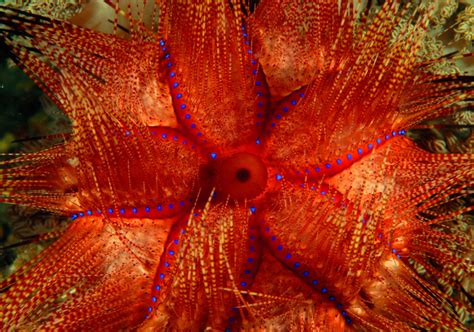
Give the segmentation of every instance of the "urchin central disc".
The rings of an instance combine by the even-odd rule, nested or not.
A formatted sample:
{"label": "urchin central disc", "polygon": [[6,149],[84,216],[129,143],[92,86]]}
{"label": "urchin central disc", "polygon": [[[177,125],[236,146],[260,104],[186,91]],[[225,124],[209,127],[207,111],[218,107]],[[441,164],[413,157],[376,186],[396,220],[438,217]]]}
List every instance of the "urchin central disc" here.
{"label": "urchin central disc", "polygon": [[216,171],[216,189],[220,192],[234,199],[250,199],[259,195],[266,188],[268,174],[266,166],[260,158],[252,153],[240,152],[223,159],[217,167]]}

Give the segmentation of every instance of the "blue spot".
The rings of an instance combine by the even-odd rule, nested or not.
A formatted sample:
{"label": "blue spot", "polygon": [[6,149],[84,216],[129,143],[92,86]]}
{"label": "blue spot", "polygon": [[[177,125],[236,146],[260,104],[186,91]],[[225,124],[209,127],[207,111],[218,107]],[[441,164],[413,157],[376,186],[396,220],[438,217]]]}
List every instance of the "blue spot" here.
{"label": "blue spot", "polygon": [[257,74],[257,70],[255,69],[251,72],[255,75]]}
{"label": "blue spot", "polygon": [[328,162],[326,165],[325,163],[325,167],[329,169],[331,166]]}
{"label": "blue spot", "polygon": [[277,114],[276,117],[278,120],[281,119],[281,115],[279,114]]}
{"label": "blue spot", "polygon": [[327,289],[326,288],[322,288],[321,291],[321,293],[327,293]]}
{"label": "blue spot", "polygon": [[320,172],[322,170],[318,167],[316,167],[315,170],[316,172]]}
{"label": "blue spot", "polygon": [[393,135],[395,137],[397,134],[394,130],[392,133],[392,137]]}
{"label": "blue spot", "polygon": [[247,33],[244,33],[243,35],[244,37],[248,37]]}
{"label": "blue spot", "polygon": [[243,272],[246,274],[250,274],[251,272],[251,271],[247,269]]}
{"label": "blue spot", "polygon": [[261,82],[260,81],[256,81],[255,85],[257,86],[261,86]]}
{"label": "blue spot", "polygon": [[271,239],[273,241],[277,240],[276,239],[276,236],[272,236]]}
{"label": "blue spot", "polygon": [[352,159],[352,155],[351,154],[347,154],[347,159],[350,160]]}
{"label": "blue spot", "polygon": [[186,120],[190,119],[191,115],[190,117],[190,114],[187,114],[185,115],[185,119],[188,119]]}
{"label": "blue spot", "polygon": [[170,250],[169,253],[170,255],[174,255],[174,251]]}
{"label": "blue spot", "polygon": [[253,213],[257,212],[256,211],[256,207],[252,207],[254,206],[250,207],[250,211]]}
{"label": "blue spot", "polygon": [[179,92],[176,96],[177,100],[178,99],[182,98],[182,94],[180,93]]}
{"label": "blue spot", "polygon": [[362,154],[363,150],[360,148],[357,150],[358,154]]}
{"label": "blue spot", "polygon": [[291,258],[291,254],[289,252],[285,257],[286,259],[290,259]]}
{"label": "blue spot", "polygon": [[161,41],[159,42],[160,46],[164,46],[165,45],[163,40],[159,40]]}
{"label": "blue spot", "polygon": [[381,139],[379,138],[375,141],[379,144],[381,144]]}
{"label": "blue spot", "polygon": [[387,141],[390,137],[390,135],[387,135],[385,137]]}
{"label": "blue spot", "polygon": [[196,129],[196,124],[192,123],[194,124],[191,124],[190,128],[194,129],[195,127]]}
{"label": "blue spot", "polygon": [[170,54],[168,53],[166,54],[165,55],[165,59],[168,59],[170,56]]}
{"label": "blue spot", "polygon": [[171,61],[170,63],[169,61],[167,64],[167,67],[171,67],[172,65]]}
{"label": "blue spot", "polygon": [[261,143],[260,139],[256,139],[256,143],[257,145],[261,144]]}
{"label": "blue spot", "polygon": [[147,206],[145,209],[145,210],[148,214],[150,211],[150,207]]}
{"label": "blue spot", "polygon": [[173,84],[173,88],[177,88],[179,85],[179,84],[180,83],[176,82]]}
{"label": "blue spot", "polygon": [[313,281],[312,279],[312,283],[313,285],[317,285],[318,283],[318,282],[315,278]]}
{"label": "blue spot", "polygon": [[341,312],[342,316],[345,316],[343,317],[347,316],[347,312],[346,311],[343,311]]}
{"label": "blue spot", "polygon": [[111,215],[113,213],[113,209],[111,208],[109,208],[108,211]]}
{"label": "blue spot", "polygon": [[339,166],[342,162],[341,159],[337,159],[336,161],[338,165],[339,163]]}
{"label": "blue spot", "polygon": [[173,209],[173,205],[171,202],[168,207],[170,208],[168,209]]}
{"label": "blue spot", "polygon": [[180,201],[179,205],[180,203],[180,206],[184,206],[185,205],[184,201]]}
{"label": "blue spot", "polygon": [[309,272],[308,271],[304,271],[303,276],[307,277],[309,274]]}
{"label": "blue spot", "polygon": [[133,208],[132,211],[134,214],[137,213],[137,208]]}
{"label": "blue spot", "polygon": [[287,107],[283,107],[282,109],[284,112],[288,112],[289,110],[289,108]]}
{"label": "blue spot", "polygon": [[79,214],[80,217],[83,217],[84,215],[83,211],[82,213],[81,211]]}
{"label": "blue spot", "polygon": [[92,215],[92,211],[90,210],[88,210],[87,213],[88,215]]}
{"label": "blue spot", "polygon": [[393,253],[396,253],[397,251],[394,247],[392,250]]}
{"label": "blue spot", "polygon": [[148,311],[151,312],[152,312],[152,307],[150,307],[152,306],[148,307]]}
{"label": "blue spot", "polygon": [[258,102],[257,106],[258,104],[258,107],[263,107],[263,103],[262,102]]}
{"label": "blue spot", "polygon": [[297,261],[294,265],[295,268],[298,268],[300,265],[299,261],[298,263]]}
{"label": "blue spot", "polygon": [[373,148],[373,145],[372,144],[368,144],[368,148],[369,150]]}
{"label": "blue spot", "polygon": [[125,211],[122,207],[120,210],[120,214],[124,214],[125,212]]}
{"label": "blue spot", "polygon": [[258,91],[257,94],[257,96],[261,97],[263,95],[261,91]]}
{"label": "blue spot", "polygon": [[254,262],[253,261],[253,258],[249,258],[246,260],[250,263]]}
{"label": "blue spot", "polygon": [[164,47],[163,46],[162,51],[166,51],[167,49],[168,48]]}
{"label": "blue spot", "polygon": [[334,296],[330,296],[329,299],[331,301],[335,301],[335,297]]}
{"label": "blue spot", "polygon": [[155,288],[157,291],[161,290],[161,288],[158,284]]}
{"label": "blue spot", "polygon": [[167,136],[167,135],[165,132],[163,135],[162,133],[162,137],[164,140]]}
{"label": "blue spot", "polygon": [[250,45],[250,42],[248,41],[243,42],[247,45]]}
{"label": "blue spot", "polygon": [[153,296],[152,299],[153,302],[156,302],[157,300],[155,296]]}
{"label": "blue spot", "polygon": [[216,153],[212,152],[211,154],[211,158],[214,159],[216,159],[217,155]]}
{"label": "blue spot", "polygon": [[323,191],[322,190],[321,195],[326,195],[326,193],[327,192]]}
{"label": "blue spot", "polygon": [[252,54],[252,51],[250,50],[246,51],[249,53],[247,54]]}
{"label": "blue spot", "polygon": [[241,284],[242,287],[246,287],[247,285],[248,284],[244,281],[242,281]]}
{"label": "blue spot", "polygon": [[175,72],[171,72],[170,75],[170,77],[174,77],[175,76]]}
{"label": "blue spot", "polygon": [[71,220],[73,220],[77,219],[78,215],[77,214],[73,214],[71,218]]}
{"label": "blue spot", "polygon": [[169,267],[171,265],[167,262],[164,263],[165,267]]}
{"label": "blue spot", "polygon": [[251,62],[254,66],[256,63],[257,63],[255,59],[252,59]]}
{"label": "blue spot", "polygon": [[255,250],[254,246],[250,246],[249,249],[251,251],[255,251]]}
{"label": "blue spot", "polygon": [[292,100],[291,103],[292,105],[296,105],[297,103],[297,101],[296,100]]}
{"label": "blue spot", "polygon": [[162,205],[158,205],[157,208],[158,211],[161,211],[162,209]]}
{"label": "blue spot", "polygon": [[173,242],[175,242],[173,243],[177,245],[179,242],[178,238],[177,240],[176,238]]}
{"label": "blue spot", "polygon": [[278,174],[276,176],[276,180],[279,181],[283,178],[282,175]]}
{"label": "blue spot", "polygon": [[280,252],[283,248],[280,244],[277,248]]}
{"label": "blue spot", "polygon": [[160,279],[164,279],[165,275],[164,277],[164,274],[161,273],[159,276]]}
{"label": "blue spot", "polygon": [[180,107],[181,109],[185,109],[186,107],[186,105],[185,104],[181,104]]}

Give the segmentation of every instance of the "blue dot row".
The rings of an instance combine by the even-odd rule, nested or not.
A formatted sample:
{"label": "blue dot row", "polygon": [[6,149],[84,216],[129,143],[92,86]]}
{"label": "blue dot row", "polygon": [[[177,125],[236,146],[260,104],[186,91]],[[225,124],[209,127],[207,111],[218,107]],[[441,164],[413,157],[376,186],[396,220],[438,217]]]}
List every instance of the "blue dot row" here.
{"label": "blue dot row", "polygon": [[[377,138],[375,142],[379,145],[388,140],[397,136],[402,136],[406,135],[406,130],[401,130],[397,131],[392,131],[391,134],[384,135],[385,141],[381,141],[383,140],[381,138]],[[370,143],[368,144],[367,145],[367,151],[371,150],[375,147],[374,144]],[[325,163],[324,166],[325,169],[330,169],[334,165],[330,163]],[[315,173],[320,173],[322,170],[322,168],[318,166],[314,168]],[[349,161],[353,159],[353,155],[349,153],[346,155],[346,159]],[[356,153],[361,156],[364,152],[362,148],[358,148]],[[343,160],[339,158],[335,160],[337,165],[341,165],[343,161]],[[295,170],[296,174],[300,175],[303,173],[299,170]],[[307,173],[310,173],[310,169],[307,169],[303,172]]]}
{"label": "blue dot row", "polygon": [[[174,141],[179,141],[179,137],[176,135],[172,133],[162,133],[158,135],[163,139],[168,139]],[[181,142],[182,145],[188,145],[189,142],[185,139],[182,139]],[[191,149],[195,149],[197,145],[193,144],[191,145]],[[158,134],[154,131],[151,131],[152,136],[153,135],[157,135]]]}
{"label": "blue dot row", "polygon": [[[262,97],[264,97],[264,91],[262,90],[263,84],[260,80],[255,81],[255,86],[257,89],[256,93],[257,97],[257,106],[259,109],[257,113],[257,119],[263,119],[264,115],[264,111],[265,103]],[[249,46],[247,53],[251,55],[253,53],[250,47],[249,35],[246,31],[245,25],[242,25],[243,36],[245,45]],[[252,70],[252,74],[256,76],[258,73],[258,62],[252,55],[251,60]],[[257,138],[255,142],[257,145],[261,144],[260,138]],[[261,121],[257,121],[255,126],[259,126],[263,123]]]}
{"label": "blue dot row", "polygon": [[[71,221],[85,216],[102,215],[103,211],[99,209],[94,211],[89,209],[88,211],[76,213],[71,216]],[[178,207],[182,207],[186,205],[185,201],[181,201],[177,204],[170,203],[166,205],[159,204],[155,207],[156,211],[165,211],[166,209],[171,210],[178,206]],[[132,214],[137,214],[141,210],[134,206],[131,210]],[[119,215],[124,215],[127,210],[124,208],[119,208],[118,211]],[[142,210],[149,214],[152,210],[152,207],[147,206]],[[110,215],[114,214],[115,209],[111,208],[106,209],[106,213],[110,214]],[[190,198],[190,202],[192,201]]]}
{"label": "blue dot row", "polygon": [[[256,231],[254,227],[250,227],[250,234],[249,238],[250,242],[249,246],[249,258],[248,256],[247,259],[247,263],[251,264],[255,264],[258,262],[252,257],[250,257],[256,250],[255,245],[253,244],[256,240],[256,236],[252,234]],[[231,316],[229,319],[229,324],[232,324],[236,319],[234,315],[238,312],[238,308],[233,307],[232,310]],[[253,274],[251,269],[248,268],[244,270],[244,274],[249,276],[249,278],[253,278]],[[244,280],[239,283],[242,288],[246,288],[250,285],[245,281]],[[226,330],[226,331],[230,331],[230,325]],[[251,213],[255,213],[255,209],[254,211]]]}
{"label": "blue dot row", "polygon": [[[341,313],[345,320],[349,324],[353,322],[345,310],[342,310],[343,306],[339,303],[336,303],[336,307]],[[317,286],[319,283],[316,278],[310,278],[310,273],[310,272],[305,270],[300,274],[308,279],[310,279],[313,286]],[[330,293],[326,287],[322,287],[320,291],[322,294],[326,294]],[[298,269],[301,267],[301,263],[297,261],[297,262],[293,263],[293,268]],[[284,257],[288,261],[293,255],[288,251]],[[333,302],[336,302],[336,298],[332,295],[328,295],[328,299]],[[277,246],[277,250],[283,252],[284,248],[281,244]],[[277,236],[273,235],[270,237],[271,241],[277,241]],[[270,233],[270,228],[266,226],[265,231],[266,233]]]}
{"label": "blue dot row", "polygon": [[[169,258],[172,258],[175,254],[177,249],[171,248],[173,249],[169,249],[165,257],[170,256]],[[171,267],[171,263],[169,263],[166,259],[163,265],[167,270]],[[175,246],[179,244],[179,240],[180,239],[176,238],[172,241],[173,246]],[[154,286],[156,291],[161,291],[162,287],[160,285],[156,285]],[[157,300],[156,296],[152,295],[151,299],[153,304],[157,302]],[[159,275],[159,279],[164,280],[165,278],[165,273],[160,273]],[[153,307],[149,306],[147,309],[148,313],[150,313],[153,311]],[[182,230],[181,230],[180,234],[184,234],[185,233],[184,229]],[[148,315],[145,317],[148,318]]]}
{"label": "blue dot row", "polygon": [[[291,99],[290,103],[293,107],[291,108],[294,108],[303,97],[304,99],[305,94],[301,92],[298,96],[299,96],[299,100],[297,99]],[[288,113],[290,110],[291,109],[287,106],[281,106],[281,109],[279,110],[283,111],[283,113]],[[277,113],[273,117],[277,120],[281,120],[282,118],[282,113]],[[276,125],[276,124],[273,120],[270,125],[272,126],[270,127],[275,127]]]}
{"label": "blue dot row", "polygon": [[[178,92],[174,98],[177,105],[179,105],[179,110],[184,111],[187,109],[187,105],[181,92]],[[173,63],[169,60],[166,64],[170,71],[168,75],[170,79],[176,80],[176,72],[172,71]],[[162,51],[167,53],[164,54],[164,59],[170,59],[170,54],[165,46],[164,40],[160,40],[160,46],[162,46]],[[172,89],[177,89],[181,84],[177,81],[176,81],[171,85]],[[191,113],[184,113],[184,120],[191,120]],[[191,123],[188,128],[195,129],[196,127],[196,123]],[[195,134],[199,137],[203,136],[202,132],[198,132]],[[206,139],[202,139],[202,143],[206,143]]]}

